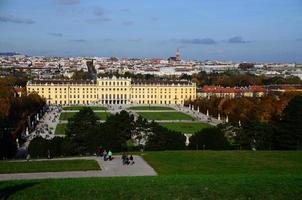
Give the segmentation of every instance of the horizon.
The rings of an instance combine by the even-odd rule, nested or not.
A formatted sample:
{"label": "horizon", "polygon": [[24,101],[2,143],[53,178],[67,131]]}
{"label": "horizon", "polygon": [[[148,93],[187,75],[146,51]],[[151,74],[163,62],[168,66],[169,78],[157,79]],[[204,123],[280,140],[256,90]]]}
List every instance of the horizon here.
{"label": "horizon", "polygon": [[[86,55],[88,56],[82,55],[75,56],[69,55],[70,56],[51,55],[34,55],[24,54],[17,52],[0,52],[0,54],[13,53],[17,55],[20,55],[28,57],[47,57],[52,58],[50,57],[59,58],[101,58],[108,59],[112,58],[123,59],[135,59],[148,60],[157,59],[162,60],[166,60],[169,58],[159,57],[133,57],[105,56],[94,56]],[[190,59],[182,59],[182,61],[188,61],[205,62],[209,61],[218,62],[229,62],[237,64],[241,63],[268,64],[294,64],[302,64],[302,60],[301,62],[285,62],[263,61],[248,61],[242,60],[238,61],[230,60],[217,60],[219,59],[213,60],[215,59],[211,60],[207,59],[206,60]],[[0,55],[0,57],[2,56],[6,56],[4,55]]]}
{"label": "horizon", "polygon": [[108,57],[131,58],[167,58],[175,55],[175,51],[179,47],[182,60],[210,60],[244,62],[302,63],[302,28],[298,25],[302,24],[302,2],[295,0],[284,1],[280,0],[267,0],[263,1],[257,0],[250,0],[242,2],[237,0],[223,1],[197,1],[193,0],[185,1],[177,0],[172,3],[157,0],[150,2],[142,2],[137,0],[127,1],[117,0],[113,2],[92,0],[88,2],[81,0],[48,0],[43,2],[31,0],[25,2],[21,0],[0,0],[0,52],[16,52],[27,55],[36,56],[81,57]]}

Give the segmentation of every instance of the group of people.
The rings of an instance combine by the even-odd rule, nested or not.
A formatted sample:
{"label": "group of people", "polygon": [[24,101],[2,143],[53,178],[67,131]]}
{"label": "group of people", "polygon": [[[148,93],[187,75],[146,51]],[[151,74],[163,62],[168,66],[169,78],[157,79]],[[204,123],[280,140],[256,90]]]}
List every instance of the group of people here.
{"label": "group of people", "polygon": [[109,161],[113,160],[113,159],[112,153],[109,149],[107,153],[106,148],[103,152],[103,160],[105,161],[109,160]]}
{"label": "group of people", "polygon": [[133,165],[135,163],[134,160],[133,156],[131,154],[128,158],[128,155],[125,153],[123,153],[122,156],[122,161],[123,165]]}
{"label": "group of people", "polygon": [[110,162],[113,158],[111,149],[110,151],[109,149],[108,152],[106,151],[107,150],[101,147],[99,147],[98,150],[98,152],[97,152],[100,157],[103,157],[104,162],[105,161],[109,160]]}
{"label": "group of people", "polygon": [[[113,158],[112,151],[110,150],[106,151],[106,149],[105,149],[101,146],[99,147],[98,147],[97,151],[97,155],[103,158],[104,161],[109,161],[113,160]],[[135,158],[131,155],[129,156],[124,152],[122,155],[122,164],[125,165],[131,165],[135,164],[134,159]]]}

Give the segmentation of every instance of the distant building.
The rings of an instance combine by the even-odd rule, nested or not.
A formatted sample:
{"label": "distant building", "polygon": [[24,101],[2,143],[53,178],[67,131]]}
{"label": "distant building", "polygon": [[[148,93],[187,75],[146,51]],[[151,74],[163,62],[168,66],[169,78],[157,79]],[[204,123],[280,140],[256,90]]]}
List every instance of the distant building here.
{"label": "distant building", "polygon": [[177,48],[176,57],[176,61],[181,61],[180,54],[179,48],[178,50]]}
{"label": "distant building", "polygon": [[95,81],[79,81],[81,82],[58,80],[60,81],[55,81],[51,80],[47,81],[35,81],[27,83],[27,93],[37,92],[42,97],[46,99],[48,104],[64,105],[73,104],[129,104],[133,103],[140,104],[166,104],[183,105],[186,100],[194,100],[196,97],[196,84],[188,81],[160,81],[134,80],[114,77],[112,78],[106,78],[98,79]]}
{"label": "distant building", "polygon": [[260,86],[240,87],[229,87],[211,86],[204,86],[200,88],[198,88],[198,96],[205,98],[216,97],[225,97],[229,98],[244,97],[261,97],[265,95],[266,93],[266,89],[264,86]]}
{"label": "distant building", "polygon": [[176,54],[176,56],[174,57],[169,57],[168,59],[169,63],[177,62],[181,61],[180,53],[179,49],[177,49]]}

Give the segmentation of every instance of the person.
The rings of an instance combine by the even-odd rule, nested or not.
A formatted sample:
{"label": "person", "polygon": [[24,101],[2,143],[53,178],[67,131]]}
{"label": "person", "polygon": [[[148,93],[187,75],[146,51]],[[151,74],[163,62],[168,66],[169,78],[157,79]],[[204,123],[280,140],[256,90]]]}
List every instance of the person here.
{"label": "person", "polygon": [[47,151],[48,157],[47,155],[48,159],[51,159],[51,156],[49,148]]}
{"label": "person", "polygon": [[102,157],[103,155],[103,153],[104,151],[102,146],[99,146],[98,151],[99,156]]}
{"label": "person", "polygon": [[133,156],[131,155],[129,159],[130,160],[130,164],[133,165],[135,163],[134,160]]}
{"label": "person", "polygon": [[122,162],[124,166],[126,164],[126,160],[127,156],[125,152],[122,154]]}
{"label": "person", "polygon": [[30,154],[28,153],[26,157],[26,160],[29,161],[30,159]]}
{"label": "person", "polygon": [[108,153],[108,157],[110,161],[114,158],[112,158],[112,153],[109,149]]}
{"label": "person", "polygon": [[129,165],[130,161],[129,163],[129,159],[127,155],[124,161],[124,165]]}
{"label": "person", "polygon": [[126,157],[127,156],[125,152],[123,152],[121,159],[124,161]]}
{"label": "person", "polygon": [[103,157],[104,161],[107,161],[107,151],[105,149],[103,152]]}

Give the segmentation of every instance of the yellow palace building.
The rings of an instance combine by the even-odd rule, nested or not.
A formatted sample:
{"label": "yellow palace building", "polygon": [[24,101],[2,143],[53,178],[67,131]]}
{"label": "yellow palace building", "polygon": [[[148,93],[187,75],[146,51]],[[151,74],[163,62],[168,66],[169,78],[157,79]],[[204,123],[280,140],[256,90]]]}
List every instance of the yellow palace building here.
{"label": "yellow palace building", "polygon": [[37,92],[41,97],[45,98],[48,104],[61,105],[70,105],[101,104],[105,105],[110,104],[110,105],[129,104],[166,104],[183,105],[185,101],[190,99],[193,100],[196,98],[196,84],[188,81],[165,81],[157,80],[159,81],[139,80],[134,80],[127,78],[119,78],[113,77],[111,78],[102,78],[95,81],[76,81],[54,80],[45,80],[29,81],[27,84],[27,93]]}

